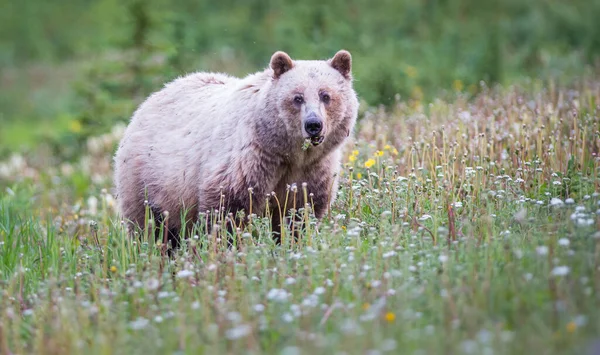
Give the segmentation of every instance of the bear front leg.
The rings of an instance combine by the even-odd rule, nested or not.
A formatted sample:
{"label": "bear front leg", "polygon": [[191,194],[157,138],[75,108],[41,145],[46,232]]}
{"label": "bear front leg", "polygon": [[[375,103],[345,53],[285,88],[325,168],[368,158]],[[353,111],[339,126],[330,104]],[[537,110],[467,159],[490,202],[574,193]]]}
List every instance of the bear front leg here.
{"label": "bear front leg", "polygon": [[[338,184],[338,173],[339,165],[336,154],[321,162],[304,171],[301,177],[295,179],[290,183],[295,183],[297,188],[296,197],[296,209],[303,208],[307,202],[311,207],[316,218],[321,220],[327,212],[329,207],[333,202],[335,198]],[[282,211],[285,215],[280,217],[278,211],[274,211],[272,218],[273,231],[275,234],[275,240],[279,243],[282,230],[282,223],[286,223],[284,229],[293,230],[293,235],[296,240],[300,237],[304,228],[304,218],[302,214],[297,212],[295,216],[289,216],[292,211],[291,201],[293,192],[290,192],[287,207],[287,211]],[[305,202],[303,186],[306,182],[306,189],[307,199]],[[279,190],[283,190],[283,186],[279,186]]]}
{"label": "bear front leg", "polygon": [[316,169],[312,171],[304,178],[307,185],[307,191],[309,195],[309,202],[317,219],[321,220],[334,200],[338,182],[338,171],[330,164],[325,162]]}

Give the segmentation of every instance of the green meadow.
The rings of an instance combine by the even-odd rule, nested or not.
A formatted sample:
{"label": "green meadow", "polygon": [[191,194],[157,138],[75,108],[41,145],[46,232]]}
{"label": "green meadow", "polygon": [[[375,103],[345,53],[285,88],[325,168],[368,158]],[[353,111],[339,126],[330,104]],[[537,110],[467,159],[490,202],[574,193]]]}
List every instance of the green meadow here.
{"label": "green meadow", "polygon": [[[598,4],[586,1],[477,2],[473,1],[291,2],[222,2],[103,0],[47,3],[38,1],[7,4],[0,26],[0,354],[529,354],[600,354],[600,92]],[[170,79],[195,70],[218,70],[240,75],[263,68],[274,50],[287,50],[292,57],[327,58],[340,48],[350,49],[361,110],[355,132],[345,150],[337,199],[322,221],[316,221],[304,186],[290,186],[285,196],[268,196],[294,206],[307,225],[295,240],[287,228],[280,244],[273,243],[269,221],[258,210],[244,230],[235,230],[233,248],[214,228],[209,233],[203,213],[180,249],[169,254],[145,227],[130,238],[116,208],[112,177],[112,156],[135,105]],[[23,22],[5,14],[23,14]],[[147,224],[159,223],[149,215]]]}

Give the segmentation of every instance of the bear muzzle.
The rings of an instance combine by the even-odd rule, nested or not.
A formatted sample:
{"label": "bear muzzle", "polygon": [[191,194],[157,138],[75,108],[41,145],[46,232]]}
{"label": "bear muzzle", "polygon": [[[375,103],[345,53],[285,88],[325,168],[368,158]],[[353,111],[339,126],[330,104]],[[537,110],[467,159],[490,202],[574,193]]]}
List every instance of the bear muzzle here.
{"label": "bear muzzle", "polygon": [[323,142],[324,138],[323,132],[324,124],[323,120],[314,113],[310,113],[304,121],[303,128],[305,137],[310,139],[312,145],[315,146],[320,144]]}

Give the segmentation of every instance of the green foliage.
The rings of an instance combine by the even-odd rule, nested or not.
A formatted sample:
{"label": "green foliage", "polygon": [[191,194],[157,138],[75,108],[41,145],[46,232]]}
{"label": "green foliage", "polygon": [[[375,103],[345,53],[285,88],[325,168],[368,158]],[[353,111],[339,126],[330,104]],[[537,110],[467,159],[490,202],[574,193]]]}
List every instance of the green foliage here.
{"label": "green foliage", "polygon": [[[9,128],[0,131],[0,155],[22,147],[31,148],[40,140],[56,147],[71,143],[74,153],[91,133],[104,131],[116,122],[127,120],[140,100],[172,78],[196,70],[224,71],[239,75],[264,68],[275,50],[288,51],[293,58],[327,58],[343,47],[353,53],[355,84],[360,97],[369,105],[392,105],[398,98],[424,100],[461,91],[477,93],[480,79],[492,83],[513,83],[525,76],[563,79],[581,73],[585,64],[594,64],[600,52],[600,30],[595,21],[600,15],[600,3],[583,0],[483,1],[474,0],[380,1],[274,1],[264,0],[215,2],[184,0],[117,0],[41,2],[35,1],[4,3],[0,19],[0,119]],[[17,126],[53,122],[66,115],[71,116],[82,128],[47,134],[47,130],[24,132]]]}

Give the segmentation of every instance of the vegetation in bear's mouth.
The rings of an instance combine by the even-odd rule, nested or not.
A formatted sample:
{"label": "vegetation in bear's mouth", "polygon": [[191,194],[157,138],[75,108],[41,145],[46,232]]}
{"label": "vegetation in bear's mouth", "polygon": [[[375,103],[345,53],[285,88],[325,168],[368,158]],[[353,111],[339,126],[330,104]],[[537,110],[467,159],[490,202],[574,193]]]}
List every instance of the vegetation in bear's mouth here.
{"label": "vegetation in bear's mouth", "polygon": [[313,137],[304,139],[302,150],[306,151],[307,150],[312,146],[317,146],[321,144],[324,141],[325,137],[323,136],[319,136],[317,137]]}
{"label": "vegetation in bear's mouth", "polygon": [[516,354],[536,352],[547,354],[582,353],[596,340],[600,329],[600,126],[600,81],[582,80],[572,87],[488,89],[469,102],[461,95],[451,103],[439,99],[427,107],[417,101],[400,102],[390,112],[370,108],[361,118],[354,144],[347,148],[336,202],[319,225],[311,214],[310,196],[301,187],[291,186],[287,198],[309,224],[298,241],[285,235],[280,246],[271,241],[267,221],[255,215],[248,229],[236,233],[236,249],[228,249],[226,240],[205,232],[202,223],[172,260],[165,257],[163,246],[142,230],[137,240],[127,239],[111,193],[110,156],[122,134],[122,126],[86,142],[82,158],[73,162],[14,155],[0,164],[0,353],[267,353],[299,353]]}

